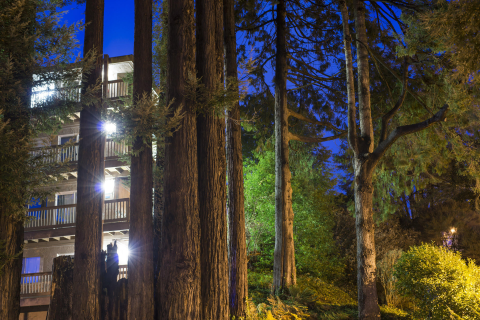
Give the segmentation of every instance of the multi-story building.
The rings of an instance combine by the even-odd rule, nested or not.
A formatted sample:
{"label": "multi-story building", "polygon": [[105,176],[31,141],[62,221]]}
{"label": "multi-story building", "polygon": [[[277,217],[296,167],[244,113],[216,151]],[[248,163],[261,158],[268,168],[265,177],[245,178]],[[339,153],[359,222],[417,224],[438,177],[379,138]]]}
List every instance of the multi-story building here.
{"label": "multi-story building", "polygon": [[[27,211],[29,219],[25,224],[22,274],[21,283],[21,320],[45,319],[50,301],[51,282],[53,258],[63,255],[74,255],[76,212],[77,173],[79,122],[80,112],[72,115],[74,122],[64,125],[53,140],[49,136],[48,140],[52,147],[44,158],[44,162],[68,162],[68,172],[63,174],[54,186],[55,192],[42,201],[31,206]],[[125,178],[129,176],[129,167],[119,159],[119,155],[126,153],[127,149],[124,143],[113,141],[107,136],[105,151],[105,182],[104,186],[105,200],[103,215],[103,241],[104,251],[109,243],[116,241],[118,247],[120,270],[119,278],[126,277],[126,270],[128,251],[129,207],[130,188],[124,182]],[[110,99],[119,99],[128,95],[128,88],[122,79],[126,74],[133,71],[133,55],[113,57],[105,56],[103,78],[103,97]],[[37,89],[32,92],[32,108],[38,100],[55,93],[56,89],[42,90]],[[45,144],[46,137],[39,137],[36,143],[40,146]],[[110,130],[115,130],[115,126],[111,124],[104,127]],[[80,94],[73,94],[71,99],[79,99]]]}

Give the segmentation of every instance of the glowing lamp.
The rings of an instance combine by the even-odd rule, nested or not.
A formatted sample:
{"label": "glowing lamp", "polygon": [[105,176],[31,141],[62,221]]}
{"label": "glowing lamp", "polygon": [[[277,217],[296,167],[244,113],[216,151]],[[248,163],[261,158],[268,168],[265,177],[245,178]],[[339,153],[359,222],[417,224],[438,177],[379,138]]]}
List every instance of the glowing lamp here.
{"label": "glowing lamp", "polygon": [[111,193],[115,190],[114,189],[115,180],[111,179],[107,180],[103,183],[103,189],[106,194]]}
{"label": "glowing lamp", "polygon": [[106,122],[102,124],[102,130],[108,134],[112,134],[116,132],[116,123]]}

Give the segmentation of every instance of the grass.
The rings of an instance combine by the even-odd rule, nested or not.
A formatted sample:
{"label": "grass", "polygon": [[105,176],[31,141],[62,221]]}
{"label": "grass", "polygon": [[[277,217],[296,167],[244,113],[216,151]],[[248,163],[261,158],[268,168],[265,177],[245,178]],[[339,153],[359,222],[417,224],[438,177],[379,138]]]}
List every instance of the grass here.
{"label": "grass", "polygon": [[[274,320],[305,319],[312,320],[321,319],[329,320],[358,319],[357,303],[355,297],[340,288],[316,278],[308,276],[299,276],[297,285],[291,289],[289,293],[281,295],[275,298],[271,296],[270,291],[272,280],[272,273],[249,272],[248,276],[249,282],[249,305],[250,313],[246,320]],[[386,306],[381,306],[381,314],[382,320],[413,319],[407,312]]]}

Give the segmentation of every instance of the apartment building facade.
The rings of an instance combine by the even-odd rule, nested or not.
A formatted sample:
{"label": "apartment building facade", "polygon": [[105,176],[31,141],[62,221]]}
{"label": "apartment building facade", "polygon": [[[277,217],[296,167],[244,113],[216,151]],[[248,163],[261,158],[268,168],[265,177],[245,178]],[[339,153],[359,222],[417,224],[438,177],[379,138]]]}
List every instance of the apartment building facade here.
{"label": "apartment building facade", "polygon": [[[49,143],[50,148],[43,152],[44,162],[67,162],[68,170],[53,186],[54,191],[45,200],[36,202],[27,209],[28,219],[25,224],[23,259],[21,285],[21,311],[20,320],[45,319],[50,301],[53,258],[64,255],[74,256],[75,228],[77,212],[76,205],[79,124],[80,112],[71,115],[73,123],[65,124],[55,137],[40,136],[34,143],[39,147]],[[128,253],[129,208],[130,190],[125,180],[130,174],[130,169],[120,156],[127,153],[128,148],[124,143],[110,139],[107,132],[105,151],[105,182],[103,187],[105,194],[105,201],[103,213],[103,246],[105,251],[108,243],[116,241],[118,248],[120,271],[119,278],[126,277]],[[133,72],[133,55],[109,57],[105,54],[102,93],[105,99],[121,99],[131,94],[123,79],[129,73]],[[32,96],[32,108],[41,99],[56,93],[56,89],[38,90],[33,89]],[[106,131],[115,131],[115,124],[105,124]],[[78,94],[72,95],[72,99],[80,99],[79,89]],[[33,150],[32,155],[37,151]]]}

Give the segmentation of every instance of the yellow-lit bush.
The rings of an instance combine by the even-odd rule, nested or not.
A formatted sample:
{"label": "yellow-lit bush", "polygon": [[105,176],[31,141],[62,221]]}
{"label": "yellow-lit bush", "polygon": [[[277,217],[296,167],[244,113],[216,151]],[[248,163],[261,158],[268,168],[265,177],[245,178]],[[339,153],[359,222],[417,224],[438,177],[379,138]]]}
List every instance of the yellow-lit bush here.
{"label": "yellow-lit bush", "polygon": [[394,275],[397,279],[396,288],[399,293],[407,297],[414,299],[417,306],[416,316],[422,319],[480,319],[480,269],[470,260],[466,262],[462,259],[460,254],[429,244],[425,244],[421,246],[411,248],[408,252],[404,253],[395,266]]}

